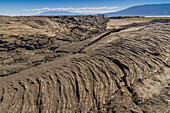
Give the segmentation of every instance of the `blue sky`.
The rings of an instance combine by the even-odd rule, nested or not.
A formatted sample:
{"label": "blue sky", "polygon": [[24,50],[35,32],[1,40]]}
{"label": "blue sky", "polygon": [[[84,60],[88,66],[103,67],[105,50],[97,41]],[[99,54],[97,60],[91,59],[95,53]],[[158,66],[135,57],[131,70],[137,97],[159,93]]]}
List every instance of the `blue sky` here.
{"label": "blue sky", "polygon": [[18,15],[33,15],[46,11],[52,11],[56,10],[63,11],[69,11],[81,13],[95,13],[102,12],[100,13],[107,12],[112,12],[124,9],[128,7],[136,5],[151,4],[170,3],[170,0],[0,0],[0,15],[9,15],[13,16]]}

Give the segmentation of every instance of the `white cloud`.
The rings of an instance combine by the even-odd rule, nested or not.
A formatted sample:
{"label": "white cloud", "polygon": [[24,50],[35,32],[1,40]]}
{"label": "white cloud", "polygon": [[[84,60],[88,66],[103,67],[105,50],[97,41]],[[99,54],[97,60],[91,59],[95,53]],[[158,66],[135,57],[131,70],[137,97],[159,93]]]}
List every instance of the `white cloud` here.
{"label": "white cloud", "polygon": [[25,9],[22,11],[30,11],[34,12],[45,11],[68,11],[81,12],[85,11],[83,12],[88,11],[90,10],[92,12],[94,12],[100,10],[104,10],[102,11],[107,10],[109,10],[119,8],[117,7],[90,7],[76,8],[68,7],[70,8],[51,8],[45,7],[47,8],[43,8],[37,9],[39,8],[35,9]]}
{"label": "white cloud", "polygon": [[119,7],[85,7],[83,8],[75,8],[75,10],[95,10],[108,9],[115,9]]}
{"label": "white cloud", "polygon": [[51,10],[51,9],[47,7],[48,8],[44,8],[38,9],[39,8],[35,9],[25,9],[22,11],[40,11]]}
{"label": "white cloud", "polygon": [[88,14],[100,14],[105,13],[116,12],[112,10],[113,11],[108,10],[110,11],[69,11],[73,13]]}

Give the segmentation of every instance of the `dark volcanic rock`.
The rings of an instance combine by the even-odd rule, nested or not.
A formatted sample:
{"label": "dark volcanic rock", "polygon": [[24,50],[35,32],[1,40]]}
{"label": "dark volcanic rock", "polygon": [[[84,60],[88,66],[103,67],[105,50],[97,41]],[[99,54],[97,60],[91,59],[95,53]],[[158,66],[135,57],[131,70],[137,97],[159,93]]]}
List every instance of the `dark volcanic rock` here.
{"label": "dark volcanic rock", "polygon": [[[8,41],[8,43],[2,43],[3,47],[4,51],[0,51],[0,111],[4,113],[9,112],[9,113],[18,112],[26,113],[31,112],[39,113],[54,112],[98,112],[129,113],[166,113],[170,112],[169,108],[170,104],[169,102],[170,98],[169,94],[170,90],[170,71],[169,67],[170,55],[169,47],[170,43],[170,31],[169,33],[170,23],[160,21],[143,24],[136,24],[123,27],[114,30],[106,31],[102,24],[98,20],[102,21],[102,18],[94,17],[65,17],[48,17],[63,24],[68,23],[65,25],[71,23],[68,28],[73,31],[64,33],[56,32],[60,35],[64,35],[62,38],[38,34],[13,37],[13,36],[9,38],[8,35],[3,35],[3,41]],[[76,25],[76,23],[90,27],[92,29],[83,28]],[[46,21],[36,21],[37,24],[46,25]],[[8,50],[9,46],[16,48],[12,50]],[[30,17],[19,17],[26,20]]]}
{"label": "dark volcanic rock", "polygon": [[6,41],[0,40],[0,44],[9,43]]}

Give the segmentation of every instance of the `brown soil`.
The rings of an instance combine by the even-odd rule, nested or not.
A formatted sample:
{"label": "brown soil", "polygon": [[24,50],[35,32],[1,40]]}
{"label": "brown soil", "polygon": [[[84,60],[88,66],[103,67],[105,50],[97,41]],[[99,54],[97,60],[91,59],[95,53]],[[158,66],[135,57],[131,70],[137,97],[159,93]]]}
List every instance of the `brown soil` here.
{"label": "brown soil", "polygon": [[0,111],[3,113],[45,113],[64,112],[68,113],[81,112],[98,112],[129,113],[166,113],[170,112],[170,58],[170,20],[155,20],[151,22],[126,25],[119,28],[106,29],[107,27],[108,18],[89,16],[68,16],[46,17],[8,17],[0,16],[0,101]]}

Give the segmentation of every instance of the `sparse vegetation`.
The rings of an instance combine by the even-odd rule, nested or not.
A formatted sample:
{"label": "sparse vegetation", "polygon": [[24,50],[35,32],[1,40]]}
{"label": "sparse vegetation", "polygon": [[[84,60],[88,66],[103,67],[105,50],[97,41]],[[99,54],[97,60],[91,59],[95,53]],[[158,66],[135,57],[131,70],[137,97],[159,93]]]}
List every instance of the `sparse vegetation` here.
{"label": "sparse vegetation", "polygon": [[118,18],[118,20],[129,21],[142,20],[147,20],[160,19],[170,19],[170,17],[121,17],[123,18]]}

